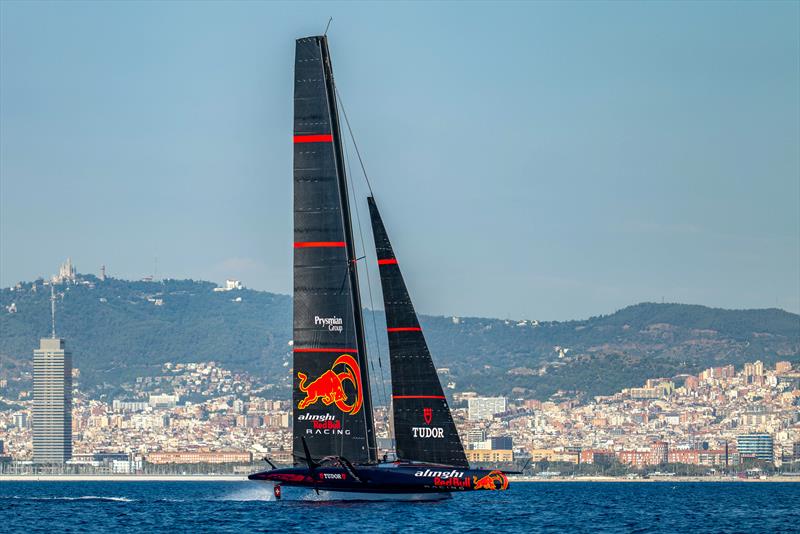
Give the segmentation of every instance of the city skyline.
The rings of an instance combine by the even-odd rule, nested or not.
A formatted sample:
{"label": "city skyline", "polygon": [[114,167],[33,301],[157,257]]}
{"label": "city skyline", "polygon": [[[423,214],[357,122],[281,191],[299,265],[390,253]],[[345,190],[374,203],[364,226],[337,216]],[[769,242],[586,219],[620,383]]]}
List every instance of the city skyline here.
{"label": "city skyline", "polygon": [[[797,313],[800,309],[800,218],[797,146],[800,142],[797,7],[796,3],[680,5],[606,3],[586,6],[530,4],[513,11],[474,4],[455,11],[443,3],[427,6],[423,16],[405,6],[328,4],[336,77],[373,183],[419,311],[432,314],[559,319],[594,316],[640,301],[687,302],[734,309],[778,307]],[[250,287],[288,294],[290,285],[290,46],[296,36],[321,32],[327,19],[310,5],[235,4],[225,11],[216,5],[30,4],[2,3],[0,122],[0,286],[48,274],[40,270],[70,255],[88,273],[106,265],[113,276],[135,279],[157,272],[158,277],[241,280]]]}
{"label": "city skyline", "polygon": [[[786,360],[768,369],[759,360],[735,369],[731,364],[709,368],[698,374],[669,378],[647,378],[646,383],[583,402],[558,394],[545,401],[514,396],[484,397],[468,390],[452,393],[457,427],[471,462],[553,462],[562,464],[609,465],[609,458],[633,470],[676,464],[742,470],[748,458],[776,465],[800,461],[800,442],[796,406],[799,394],[800,373]],[[77,436],[74,466],[100,466],[105,461],[114,462],[114,473],[142,472],[143,466],[196,463],[250,463],[265,453],[278,463],[291,463],[291,400],[264,395],[247,374],[233,373],[211,362],[165,363],[160,377],[146,377],[113,401],[93,399],[78,390],[73,428]],[[16,468],[25,470],[25,461],[35,457],[35,445],[31,448],[27,400],[22,411],[0,411],[0,425],[10,458],[21,463]],[[379,446],[385,450],[393,449],[386,407],[375,408]]]}
{"label": "city skyline", "polygon": [[[674,472],[688,468],[760,473],[763,466],[796,465],[800,448],[797,405],[800,401],[800,374],[791,360],[778,360],[770,367],[760,360],[710,367],[696,374],[682,373],[654,376],[608,395],[585,396],[578,391],[561,391],[539,398],[520,388],[492,397],[450,382],[446,390],[453,403],[456,427],[470,463],[511,464],[522,462],[539,464],[543,476],[551,476],[547,464],[589,466],[616,474],[669,467]],[[56,328],[56,285],[73,290],[94,284],[83,278],[69,258],[50,280],[51,337],[43,338],[33,354],[32,391],[20,387],[27,377],[12,374],[0,381],[0,401],[10,408],[0,411],[0,472],[26,473],[45,465],[43,473],[98,469],[118,474],[171,472],[169,466],[231,464],[249,466],[264,453],[278,464],[291,463],[292,401],[287,399],[288,390],[281,388],[286,372],[258,377],[211,362],[164,362],[158,372],[118,385],[114,397],[91,395],[72,379],[81,375]],[[379,448],[389,455],[394,450],[387,404],[374,408]],[[221,293],[227,301],[243,288],[232,279],[225,287],[208,288],[211,294]],[[449,367],[436,367],[438,376],[451,377]],[[9,380],[20,384],[9,388]]]}

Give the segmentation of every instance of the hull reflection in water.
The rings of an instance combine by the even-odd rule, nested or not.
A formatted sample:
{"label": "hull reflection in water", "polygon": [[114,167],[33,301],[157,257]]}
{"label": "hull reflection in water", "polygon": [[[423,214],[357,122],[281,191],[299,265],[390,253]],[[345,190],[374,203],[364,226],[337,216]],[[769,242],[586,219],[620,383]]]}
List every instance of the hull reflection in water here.
{"label": "hull reflection in water", "polygon": [[[407,493],[403,494],[377,493],[341,492],[337,491],[321,490],[318,495],[313,492],[310,493],[306,490],[295,488],[303,501],[390,501],[413,502],[424,502],[448,500],[452,498],[450,494],[441,492],[435,493]],[[291,499],[288,493],[284,493],[285,497]]]}

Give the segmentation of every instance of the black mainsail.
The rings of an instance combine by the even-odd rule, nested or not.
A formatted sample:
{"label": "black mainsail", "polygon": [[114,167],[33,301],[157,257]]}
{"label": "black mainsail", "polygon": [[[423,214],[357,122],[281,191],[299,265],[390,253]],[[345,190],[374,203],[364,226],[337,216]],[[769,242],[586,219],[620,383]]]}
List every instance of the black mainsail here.
{"label": "black mainsail", "polygon": [[326,36],[316,36],[296,40],[294,103],[294,250],[293,371],[294,454],[302,457],[304,453],[302,438],[306,440],[312,457],[342,456],[354,463],[370,463],[376,460],[373,414],[354,245],[332,68]]}
{"label": "black mainsail", "polygon": [[469,466],[428,348],[385,228],[373,197],[369,197],[368,201],[379,268],[386,316],[392,379],[392,399],[397,456],[401,459],[434,463],[467,468]]}

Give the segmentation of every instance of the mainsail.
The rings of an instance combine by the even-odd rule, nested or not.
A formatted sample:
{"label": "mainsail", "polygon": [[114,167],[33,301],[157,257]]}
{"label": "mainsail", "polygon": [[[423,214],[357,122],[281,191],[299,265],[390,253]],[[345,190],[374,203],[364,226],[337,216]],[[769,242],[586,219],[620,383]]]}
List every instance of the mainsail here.
{"label": "mainsail", "polygon": [[397,456],[401,459],[428,462],[468,468],[468,463],[421,328],[374,198],[369,197],[368,201],[379,268],[387,323],[392,381],[392,399]]}
{"label": "mainsail", "polygon": [[312,457],[342,456],[354,463],[369,463],[377,460],[366,348],[364,340],[356,261],[342,154],[341,138],[331,64],[326,36],[297,39],[296,44],[294,103],[294,255],[293,372],[294,454],[303,457],[302,437],[306,439]]}

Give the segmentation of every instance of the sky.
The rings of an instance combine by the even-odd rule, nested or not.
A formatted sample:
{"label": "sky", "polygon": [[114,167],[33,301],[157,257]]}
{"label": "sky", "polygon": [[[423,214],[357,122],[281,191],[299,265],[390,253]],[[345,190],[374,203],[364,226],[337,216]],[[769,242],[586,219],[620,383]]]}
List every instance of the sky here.
{"label": "sky", "polygon": [[[606,314],[641,301],[694,303],[727,308],[778,308],[800,312],[800,2],[374,3],[0,2],[0,287],[53,274],[68,256],[80,271],[135,279],[154,274],[159,278],[238,279],[251,288],[290,294],[292,285],[292,110],[294,38],[322,33],[331,16],[329,36],[335,76],[381,211],[419,313],[559,320]],[[373,258],[363,180],[353,167],[351,174],[368,253]],[[375,306],[380,298],[372,269]]]}

